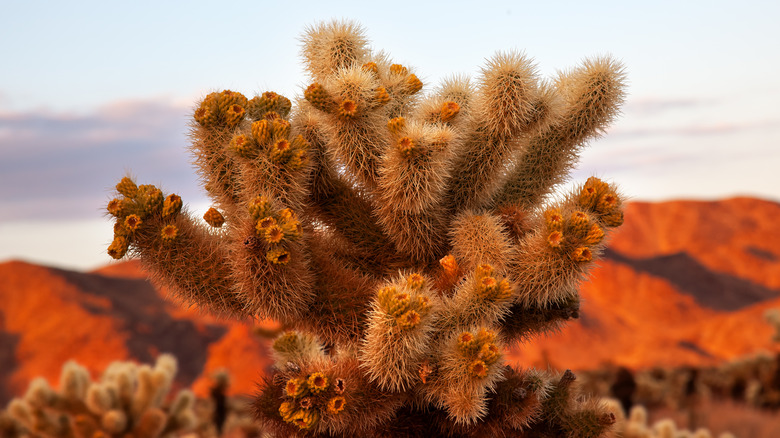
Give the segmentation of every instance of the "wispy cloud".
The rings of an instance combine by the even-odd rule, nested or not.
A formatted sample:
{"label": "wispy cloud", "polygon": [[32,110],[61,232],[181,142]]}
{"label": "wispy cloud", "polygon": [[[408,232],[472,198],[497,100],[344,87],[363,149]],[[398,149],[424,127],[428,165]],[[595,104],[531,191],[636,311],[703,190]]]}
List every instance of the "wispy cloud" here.
{"label": "wispy cloud", "polygon": [[688,110],[692,108],[716,104],[719,102],[713,99],[689,98],[666,99],[648,98],[639,98],[635,99],[629,99],[624,108],[624,113],[631,113],[640,116],[646,116],[679,110]]}
{"label": "wispy cloud", "polygon": [[39,113],[0,113],[0,204],[4,205],[0,212],[0,221],[12,221],[29,219],[71,219],[95,217],[107,198],[109,189],[129,170],[143,182],[164,183],[165,187],[187,197],[201,197],[195,176],[185,149],[189,108],[163,100],[116,102],[87,114]]}
{"label": "wispy cloud", "polygon": [[680,137],[707,136],[746,133],[752,131],[768,130],[780,128],[780,119],[770,119],[768,120],[756,121],[740,123],[728,123],[724,122],[709,124],[696,124],[677,126],[643,127],[637,128],[616,128],[609,130],[608,137],[612,140],[623,140],[627,138],[640,138],[676,136]]}

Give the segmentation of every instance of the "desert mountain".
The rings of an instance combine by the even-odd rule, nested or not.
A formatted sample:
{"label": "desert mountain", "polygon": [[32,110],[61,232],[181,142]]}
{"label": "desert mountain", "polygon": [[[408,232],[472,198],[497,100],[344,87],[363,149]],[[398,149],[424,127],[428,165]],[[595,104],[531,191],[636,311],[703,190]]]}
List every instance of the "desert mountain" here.
{"label": "desert mountain", "polygon": [[[767,308],[780,308],[780,236],[773,221],[780,217],[780,204],[746,197],[711,202],[683,201],[656,203],[634,202],[627,207],[626,221],[611,242],[605,258],[582,290],[581,318],[559,332],[513,348],[509,358],[520,365],[585,369],[609,363],[640,367],[659,365],[710,364],[763,350],[780,351],[771,341],[771,328],[762,317]],[[21,393],[32,378],[42,376],[56,384],[62,363],[72,357],[96,374],[112,361],[133,359],[149,363],[158,352],[171,352],[179,358],[179,386],[193,386],[199,394],[207,393],[210,373],[225,366],[232,374],[232,392],[249,393],[270,364],[267,341],[252,334],[251,322],[220,321],[165,300],[165,292],[153,288],[136,262],[116,263],[86,274],[13,261],[0,264],[0,403],[4,404],[11,395]]]}

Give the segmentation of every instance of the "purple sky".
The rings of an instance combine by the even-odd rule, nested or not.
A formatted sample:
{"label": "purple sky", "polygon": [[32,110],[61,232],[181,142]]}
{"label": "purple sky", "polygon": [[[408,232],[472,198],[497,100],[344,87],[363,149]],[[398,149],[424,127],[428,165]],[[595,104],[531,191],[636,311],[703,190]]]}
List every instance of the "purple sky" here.
{"label": "purple sky", "polygon": [[742,195],[780,200],[780,106],[780,31],[774,22],[780,7],[757,1],[732,5],[726,2],[655,2],[651,5],[631,6],[615,1],[538,5],[521,10],[514,2],[448,3],[448,8],[411,2],[390,10],[361,6],[359,2],[301,4],[299,15],[250,1],[225,8],[189,2],[186,15],[178,5],[147,2],[122,6],[86,1],[42,7],[35,2],[7,4],[0,20],[0,58],[6,60],[0,70],[0,259],[17,258],[81,270],[110,262],[104,251],[112,232],[102,212],[112,186],[128,171],[144,183],[152,183],[179,194],[198,211],[209,208],[186,153],[188,119],[195,100],[213,90],[229,88],[251,95],[272,89],[291,97],[300,94],[305,79],[298,56],[298,36],[308,24],[331,17],[350,17],[363,24],[376,48],[386,49],[397,61],[413,66],[427,85],[455,72],[476,75],[485,58],[498,50],[523,49],[537,61],[544,75],[576,65],[583,57],[610,52],[625,63],[629,80],[628,97],[623,114],[605,137],[591,144],[573,177],[577,181],[594,174],[616,181],[631,198],[642,200],[713,199]]}

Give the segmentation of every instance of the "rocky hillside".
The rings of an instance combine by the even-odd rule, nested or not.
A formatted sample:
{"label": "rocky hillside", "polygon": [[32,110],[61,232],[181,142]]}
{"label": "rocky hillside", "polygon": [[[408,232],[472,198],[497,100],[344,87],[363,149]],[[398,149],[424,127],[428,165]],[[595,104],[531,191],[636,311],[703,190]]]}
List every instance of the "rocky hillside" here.
{"label": "rocky hillside", "polygon": [[[780,308],[780,236],[773,221],[780,217],[780,204],[754,199],[738,198],[714,202],[631,203],[626,212],[626,222],[612,241],[606,258],[583,289],[582,317],[558,333],[514,348],[509,357],[522,365],[582,369],[610,363],[639,367],[656,365],[709,364],[764,349],[780,351],[780,346],[771,344],[771,329],[762,316],[769,307]],[[180,359],[179,385],[192,386],[201,394],[207,393],[210,373],[222,367],[229,368],[233,377],[232,392],[250,392],[269,365],[267,340],[253,335],[250,323],[219,321],[164,300],[165,292],[156,290],[134,262],[113,264],[92,273],[79,273],[13,261],[0,264],[0,403],[23,391],[30,379],[41,375],[56,383],[62,363],[72,357],[97,373],[113,360],[134,358],[149,363],[158,352],[171,352]]]}

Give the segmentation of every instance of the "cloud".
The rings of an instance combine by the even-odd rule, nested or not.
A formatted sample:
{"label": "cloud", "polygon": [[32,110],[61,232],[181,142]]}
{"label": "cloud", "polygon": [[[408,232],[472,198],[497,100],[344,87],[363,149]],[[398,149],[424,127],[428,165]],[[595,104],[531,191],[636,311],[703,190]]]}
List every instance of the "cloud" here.
{"label": "cloud", "polygon": [[0,212],[0,222],[33,219],[67,219],[90,218],[99,216],[108,197],[109,189],[128,171],[137,176],[139,181],[157,184],[162,182],[167,189],[174,190],[185,198],[202,198],[194,171],[189,163],[189,156],[186,150],[189,108],[163,100],[115,102],[87,114],[39,113],[0,113],[0,202],[4,207]]}
{"label": "cloud", "polygon": [[635,99],[629,99],[626,103],[624,109],[624,113],[631,113],[640,116],[656,115],[661,113],[678,110],[686,110],[697,107],[718,104],[719,102],[713,99],[689,98],[666,99],[648,98],[639,98]]}
{"label": "cloud", "polygon": [[616,128],[608,130],[608,138],[611,140],[623,140],[627,138],[640,138],[676,136],[681,137],[707,136],[745,133],[751,131],[774,129],[780,128],[780,119],[771,119],[773,120],[754,121],[739,123],[726,123],[726,122],[710,124],[676,126],[629,128]]}

